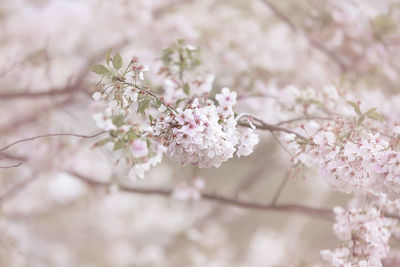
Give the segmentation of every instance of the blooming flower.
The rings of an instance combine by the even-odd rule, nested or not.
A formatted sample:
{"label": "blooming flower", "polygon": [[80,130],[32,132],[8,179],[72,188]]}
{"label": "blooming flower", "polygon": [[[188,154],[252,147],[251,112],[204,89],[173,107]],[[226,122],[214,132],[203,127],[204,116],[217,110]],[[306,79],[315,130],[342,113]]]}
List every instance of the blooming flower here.
{"label": "blooming flower", "polygon": [[234,106],[236,103],[236,99],[237,95],[236,92],[230,92],[229,88],[225,87],[221,89],[221,94],[217,94],[216,96],[216,100],[217,100],[219,105],[222,106]]}
{"label": "blooming flower", "polygon": [[387,257],[389,250],[388,242],[391,235],[390,230],[393,223],[389,219],[382,217],[380,211],[372,207],[365,210],[361,209],[354,209],[347,211],[340,207],[336,207],[334,211],[336,215],[336,223],[333,228],[336,235],[342,242],[341,246],[333,251],[329,250],[324,250],[320,252],[324,260],[330,262],[335,267],[347,266],[352,267],[365,267],[363,266],[382,267],[381,260]]}
{"label": "blooming flower", "polygon": [[97,101],[101,99],[102,97],[101,93],[99,92],[95,92],[92,96],[95,101]]}
{"label": "blooming flower", "polygon": [[131,146],[133,156],[137,158],[141,158],[147,156],[149,151],[148,150],[147,143],[144,141],[140,139],[134,139]]}
{"label": "blooming flower", "polygon": [[115,130],[118,128],[113,124],[112,119],[108,117],[102,113],[95,113],[97,114],[93,114],[92,117],[94,120],[98,128],[106,131]]}
{"label": "blooming flower", "polygon": [[238,157],[242,156],[246,156],[252,153],[255,145],[259,143],[259,138],[257,134],[255,134],[253,129],[249,129],[241,130],[240,133],[241,133],[239,139],[239,145],[236,153]]}

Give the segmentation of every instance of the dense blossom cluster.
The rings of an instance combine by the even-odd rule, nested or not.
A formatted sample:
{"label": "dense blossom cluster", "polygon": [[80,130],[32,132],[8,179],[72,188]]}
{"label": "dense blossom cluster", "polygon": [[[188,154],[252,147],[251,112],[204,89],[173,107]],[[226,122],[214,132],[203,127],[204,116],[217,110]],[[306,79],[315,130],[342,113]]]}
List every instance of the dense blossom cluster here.
{"label": "dense blossom cluster", "polygon": [[315,113],[315,109],[321,108],[320,103],[328,103],[324,108],[326,113],[331,114],[336,106],[343,106],[332,115],[308,121],[296,127],[297,132],[305,133],[305,139],[299,140],[297,134],[290,133],[283,136],[284,141],[293,154],[294,162],[300,162],[309,167],[318,169],[320,174],[337,190],[349,193],[355,191],[368,191],[376,193],[382,192],[394,195],[399,193],[398,187],[399,183],[397,167],[399,165],[395,142],[388,142],[399,137],[395,132],[392,136],[382,135],[376,128],[369,126],[371,123],[382,122],[384,118],[373,108],[363,113],[358,103],[350,102],[343,105],[343,97],[339,97],[336,87],[331,86],[322,92],[330,93],[325,100],[311,89],[308,90],[307,96],[300,94],[296,88],[288,87],[283,90],[283,95],[288,107],[296,107],[295,102],[306,102],[310,104],[305,111]]}
{"label": "dense blossom cluster", "polygon": [[383,217],[381,213],[376,208],[370,208],[366,210],[358,209],[347,211],[337,206],[334,210],[336,214],[336,223],[333,228],[336,235],[342,242],[341,246],[333,251],[329,250],[325,250],[321,251],[322,257],[336,267],[382,267],[382,259],[386,258],[389,252],[388,242],[391,235],[392,220]]}
{"label": "dense blossom cluster", "polygon": [[110,132],[110,137],[102,143],[114,143],[114,150],[122,150],[126,155],[127,160],[132,166],[131,177],[143,177],[145,172],[157,163],[161,162],[163,153],[173,160],[179,162],[183,165],[191,165],[201,168],[218,167],[233,156],[236,151],[239,157],[249,155],[259,140],[257,136],[251,128],[244,130],[238,128],[237,119],[233,109],[237,101],[237,94],[224,87],[214,100],[209,97],[214,76],[209,75],[204,79],[199,78],[198,74],[192,76],[190,71],[198,64],[193,54],[197,50],[191,46],[183,46],[181,41],[172,49],[164,51],[163,59],[165,66],[162,70],[167,76],[164,85],[164,93],[159,97],[143,84],[143,71],[147,71],[148,67],[139,64],[135,57],[125,69],[122,65],[122,60],[118,53],[112,58],[107,56],[107,66],[112,62],[112,66],[106,67],[102,65],[98,65],[93,68],[95,72],[108,76],[111,80],[111,84],[99,84],[99,90],[92,95],[95,100],[103,100],[109,105],[104,113],[98,113],[93,116],[99,128]]}
{"label": "dense blossom cluster", "polygon": [[215,96],[218,102],[217,106],[210,100],[194,99],[186,109],[178,108],[176,116],[169,116],[170,120],[162,120],[161,127],[157,125],[161,132],[167,128],[172,129],[168,136],[173,137],[167,140],[168,146],[167,154],[172,159],[179,162],[184,165],[193,165],[202,168],[207,168],[213,166],[218,167],[232,156],[237,149],[238,156],[243,155],[247,155],[252,152],[254,145],[258,143],[258,138],[250,128],[244,135],[238,130],[236,121],[234,117],[233,108],[236,102],[236,93],[231,91],[227,88],[223,88],[220,93]]}
{"label": "dense blossom cluster", "polygon": [[318,168],[321,175],[337,190],[349,193],[353,191],[369,191],[375,193],[387,193],[394,196],[400,194],[400,172],[399,174],[400,158],[397,151],[393,150],[386,138],[382,136],[377,132],[373,133],[362,128],[362,126],[358,127],[349,122],[342,119],[339,119],[322,129],[316,129],[316,131],[311,137],[309,143],[300,144],[296,142],[295,135],[291,134],[285,137],[286,141],[296,154],[296,159],[309,167]]}
{"label": "dense blossom cluster", "polygon": [[223,125],[220,121],[220,115],[212,101],[206,101],[205,106],[200,105],[197,98],[192,103],[190,108],[183,110],[179,109],[177,115],[174,120],[176,123],[172,130],[172,138],[168,147],[168,154],[171,159],[180,162],[184,165],[194,165],[204,169],[212,166],[219,167],[225,161],[232,157],[235,151],[235,147],[238,143],[236,131],[236,122],[233,117],[226,120]]}

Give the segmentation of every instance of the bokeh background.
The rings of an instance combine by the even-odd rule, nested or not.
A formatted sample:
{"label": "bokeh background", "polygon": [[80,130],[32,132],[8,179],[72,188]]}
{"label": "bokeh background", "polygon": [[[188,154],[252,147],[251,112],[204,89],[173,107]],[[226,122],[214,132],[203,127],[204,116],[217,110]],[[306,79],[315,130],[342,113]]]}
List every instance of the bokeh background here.
{"label": "bokeh background", "polygon": [[[400,60],[399,1],[327,0],[296,0],[290,1],[268,0],[48,0],[0,0],[0,147],[23,138],[50,133],[92,134],[98,131],[91,115],[102,108],[91,97],[97,77],[88,70],[90,66],[103,62],[106,51],[111,48],[127,59],[136,56],[152,70],[146,77],[156,87],[162,85],[162,79],[157,75],[162,49],[179,39],[201,48],[202,70],[216,75],[215,88],[227,86],[239,94],[238,106],[241,111],[254,114],[273,124],[288,117],[277,112],[273,97],[256,98],[261,94],[267,96],[277,88],[293,84],[299,88],[318,87],[341,82],[347,90],[354,90],[366,95],[372,90],[392,94],[398,92]],[[206,201],[180,201],[173,198],[119,192],[117,187],[99,188],[85,183],[70,173],[75,172],[101,181],[122,182],[138,187],[173,188],[194,177],[202,177],[206,184],[205,191],[265,203],[271,200],[290,166],[290,158],[268,132],[260,132],[261,142],[250,157],[234,158],[217,169],[199,170],[180,166],[167,160],[149,172],[144,180],[129,180],[129,169],[116,161],[112,151],[106,148],[92,148],[96,139],[82,139],[70,137],[53,137],[22,143],[0,153],[0,166],[10,166],[23,162],[21,166],[0,169],[0,266],[116,266],[216,266],[325,266],[319,255],[319,250],[336,247],[337,241],[331,231],[332,221],[291,212],[257,211],[237,208]],[[345,206],[349,196],[332,192],[321,178],[312,171],[306,171],[303,175],[289,178],[278,201],[328,208],[338,205]],[[384,102],[380,94],[371,94],[378,106]]]}

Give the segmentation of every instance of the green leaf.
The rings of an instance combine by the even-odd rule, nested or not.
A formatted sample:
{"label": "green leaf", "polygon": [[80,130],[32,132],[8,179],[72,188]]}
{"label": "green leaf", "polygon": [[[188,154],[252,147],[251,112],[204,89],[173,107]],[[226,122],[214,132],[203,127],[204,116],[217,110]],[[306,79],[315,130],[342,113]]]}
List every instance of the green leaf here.
{"label": "green leaf", "polygon": [[383,116],[376,111],[377,108],[371,108],[373,109],[369,109],[365,114],[368,118],[382,122],[384,122],[384,120]]}
{"label": "green leaf", "polygon": [[382,34],[386,34],[391,32],[396,29],[397,25],[395,20],[391,17],[387,15],[378,15],[372,22],[372,24],[373,28],[377,34],[381,35]]}
{"label": "green leaf", "polygon": [[103,65],[99,64],[99,65],[92,66],[91,69],[94,72],[98,74],[105,74],[109,72],[109,70]]}
{"label": "green leaf", "polygon": [[129,130],[126,134],[126,135],[128,139],[128,141],[131,141],[138,138],[139,137],[133,130]]}
{"label": "green leaf", "polygon": [[106,139],[101,140],[95,143],[94,146],[95,146],[99,147],[104,145],[111,141],[111,140],[110,138],[106,138]]}
{"label": "green leaf", "polygon": [[143,98],[138,104],[138,112],[142,114],[143,116],[145,112],[145,111],[149,105],[150,101],[150,99],[148,98]]}
{"label": "green leaf", "polygon": [[115,116],[112,121],[115,126],[119,127],[123,125],[124,123],[124,115],[120,114],[120,115]]}
{"label": "green leaf", "polygon": [[350,101],[347,102],[353,107],[353,108],[358,115],[361,115],[362,113],[360,108],[358,104],[354,102]]}
{"label": "green leaf", "polygon": [[155,103],[154,103],[157,108],[160,108],[162,104],[162,103],[159,99],[155,99]]}
{"label": "green leaf", "polygon": [[151,144],[151,143],[150,139],[146,138],[148,139],[146,139],[147,146],[150,150]]}
{"label": "green leaf", "polygon": [[111,47],[106,53],[105,59],[106,59],[107,66],[108,66],[111,58],[111,54],[112,50]]}
{"label": "green leaf", "polygon": [[152,115],[150,113],[149,115],[149,119],[150,123],[152,123],[154,119]]}
{"label": "green leaf", "polygon": [[122,141],[118,141],[114,143],[114,149],[113,147],[114,152],[116,150],[122,149],[124,146],[124,142]]}
{"label": "green leaf", "polygon": [[192,67],[193,69],[200,65],[201,64],[201,60],[199,59],[194,59],[192,63]]}
{"label": "green leaf", "polygon": [[122,64],[122,59],[119,53],[120,52],[117,52],[114,57],[112,62],[115,69],[117,70],[121,68]]}
{"label": "green leaf", "polygon": [[175,51],[171,48],[165,48],[162,53],[162,61],[164,65],[168,65],[170,64],[172,60],[171,56],[174,52]]}
{"label": "green leaf", "polygon": [[183,89],[184,93],[189,96],[190,94],[190,88],[188,83],[185,83]]}

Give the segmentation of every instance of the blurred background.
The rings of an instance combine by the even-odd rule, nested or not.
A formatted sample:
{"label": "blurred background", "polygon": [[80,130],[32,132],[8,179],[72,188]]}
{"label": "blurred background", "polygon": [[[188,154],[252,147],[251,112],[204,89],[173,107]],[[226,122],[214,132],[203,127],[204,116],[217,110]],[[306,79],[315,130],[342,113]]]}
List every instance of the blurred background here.
{"label": "blurred background", "polygon": [[[119,51],[126,60],[136,56],[151,69],[147,77],[156,87],[163,84],[158,74],[162,49],[179,39],[201,48],[202,70],[215,74],[214,88],[228,87],[239,94],[239,111],[255,114],[271,124],[290,117],[287,110],[278,111],[274,98],[267,95],[288,84],[301,88],[317,88],[339,82],[348,90],[374,99],[375,106],[383,105],[383,112],[400,114],[400,110],[385,110],[383,94],[394,95],[398,92],[400,60],[399,1],[325,0],[248,0],[112,0],[1,0],[0,6],[0,147],[20,139],[48,133],[71,133],[88,135],[98,132],[91,115],[102,108],[91,99],[97,76],[89,71],[90,66],[103,62],[107,50]],[[175,266],[325,266],[319,255],[319,250],[336,247],[337,241],[331,230],[332,221],[297,213],[241,209],[203,200],[183,201],[168,197],[119,192],[117,187],[96,187],[77,178],[76,174],[111,183],[123,182],[136,187],[174,189],[197,176],[205,180],[204,191],[264,203],[270,202],[290,166],[290,157],[268,132],[260,132],[261,142],[250,157],[229,160],[218,169],[196,170],[166,160],[149,172],[144,180],[129,180],[129,168],[116,162],[111,149],[92,147],[96,140],[70,137],[53,137],[22,143],[0,153],[0,266]],[[278,201],[331,209],[335,205],[345,206],[349,196],[332,192],[321,178],[312,171],[306,171],[304,175],[288,179]],[[251,97],[263,94],[263,98]]]}

